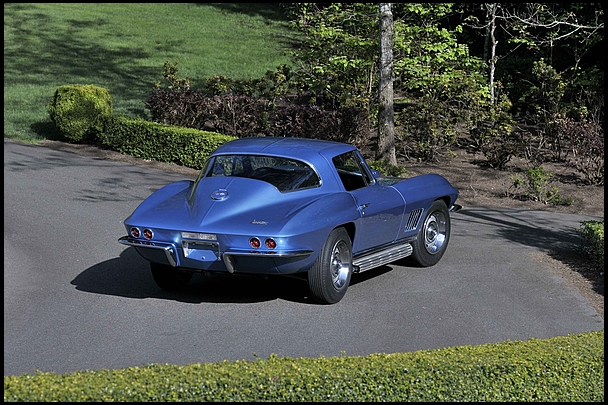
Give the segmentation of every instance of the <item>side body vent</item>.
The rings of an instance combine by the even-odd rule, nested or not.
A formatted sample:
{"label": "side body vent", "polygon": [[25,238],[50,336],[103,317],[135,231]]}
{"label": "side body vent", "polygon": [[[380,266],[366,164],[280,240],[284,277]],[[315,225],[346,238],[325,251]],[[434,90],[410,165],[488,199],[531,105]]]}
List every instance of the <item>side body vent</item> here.
{"label": "side body vent", "polygon": [[417,210],[413,210],[410,214],[404,231],[406,232],[412,230],[416,228],[420,219],[422,215],[423,209],[415,209]]}

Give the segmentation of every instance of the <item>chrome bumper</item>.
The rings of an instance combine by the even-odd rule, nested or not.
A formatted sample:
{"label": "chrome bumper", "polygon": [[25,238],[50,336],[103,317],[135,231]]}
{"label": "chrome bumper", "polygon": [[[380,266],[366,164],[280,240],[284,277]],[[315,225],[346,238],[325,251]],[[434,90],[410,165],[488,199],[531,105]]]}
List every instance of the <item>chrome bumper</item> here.
{"label": "chrome bumper", "polygon": [[142,241],[131,238],[127,236],[122,237],[118,239],[119,244],[120,243],[127,246],[132,246],[138,248],[143,248],[156,249],[164,251],[167,260],[172,267],[177,267],[177,253],[173,244],[167,243],[154,242],[146,241]]}
{"label": "chrome bumper", "polygon": [[[222,260],[227,270],[231,273],[235,272],[235,257],[241,257],[246,256],[260,258],[287,258],[305,256],[312,254],[313,250],[271,251],[238,250],[234,249],[221,253],[217,242],[206,242],[185,240],[181,242],[184,253],[184,257],[189,259],[188,251],[194,249],[198,246],[212,247],[218,260]],[[174,267],[178,267],[179,260],[176,247],[173,243],[144,241],[132,238],[128,236],[124,236],[118,239],[118,242],[124,245],[139,248],[154,249],[163,251],[168,263]]]}

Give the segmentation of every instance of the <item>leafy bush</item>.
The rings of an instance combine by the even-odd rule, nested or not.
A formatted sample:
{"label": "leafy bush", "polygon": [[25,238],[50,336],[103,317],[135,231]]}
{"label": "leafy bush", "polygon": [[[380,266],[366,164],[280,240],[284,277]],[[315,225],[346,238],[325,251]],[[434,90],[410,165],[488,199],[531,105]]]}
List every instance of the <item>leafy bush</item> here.
{"label": "leafy bush", "polygon": [[504,170],[508,162],[515,156],[519,154],[521,142],[517,132],[512,133],[504,133],[488,139],[482,144],[481,151],[486,158],[488,166],[497,170]]}
{"label": "leafy bush", "polygon": [[429,97],[419,102],[405,104],[402,111],[396,115],[396,124],[399,128],[402,135],[397,141],[401,148],[401,152],[408,158],[413,158],[419,161],[437,161],[445,152],[455,145],[457,139],[454,130],[454,119],[447,104]]}
{"label": "leafy bush", "polygon": [[542,166],[531,168],[524,171],[525,176],[523,179],[517,175],[510,176],[513,182],[511,188],[517,190],[523,188],[524,194],[518,196],[521,197],[546,204],[550,203],[556,205],[571,205],[574,201],[573,199],[561,196],[556,186],[549,186],[549,180],[553,177],[553,173],[546,172]]}
{"label": "leafy bush", "polygon": [[326,111],[317,106],[305,105],[288,105],[284,107],[265,106],[264,102],[248,96],[229,93],[207,97],[203,91],[188,90],[178,91],[157,88],[151,92],[145,104],[151,113],[152,121],[159,123],[216,132],[237,137],[264,136],[295,137],[331,140],[360,145],[369,138],[370,130],[365,111],[353,107],[332,111]]}
{"label": "leafy bush", "polygon": [[181,366],[154,364],[118,370],[81,371],[69,374],[40,373],[4,377],[4,401],[11,401],[170,401],[273,402],[350,401],[354,402],[491,401],[543,402],[548,401],[604,402],[604,330],[575,335],[539,340],[518,341],[391,354],[374,354],[363,357],[279,358],[275,355],[253,361],[229,361]]}
{"label": "leafy bush", "polygon": [[191,90],[187,91],[177,91],[157,88],[152,91],[147,99],[144,103],[145,107],[150,111],[152,121],[163,124],[199,129],[202,130],[208,127],[213,116],[211,112],[212,108],[212,100],[206,96],[203,92]]}
{"label": "leafy bush", "polygon": [[231,136],[244,137],[263,135],[267,128],[267,114],[264,109],[264,105],[254,98],[242,95],[225,94],[211,97],[207,97],[204,92],[192,90],[182,91],[159,89],[154,89],[150,94],[145,104],[151,113],[152,120],[157,123],[216,132]]}
{"label": "leafy bush", "polygon": [[292,76],[291,68],[285,65],[277,66],[276,71],[267,71],[263,77],[258,79],[240,80],[236,80],[220,75],[205,79],[205,86],[204,91],[211,96],[219,96],[227,94],[243,95],[256,98],[263,101],[269,105],[274,106],[279,98],[287,94],[290,89],[290,83]]}
{"label": "leafy bush", "polygon": [[96,140],[99,135],[102,131],[102,117],[112,115],[112,101],[108,90],[92,85],[65,85],[57,88],[51,101],[47,106],[47,111],[51,119],[63,137],[70,142],[90,142]]}
{"label": "leafy bush", "polygon": [[211,127],[213,131],[228,135],[242,138],[247,137],[264,135],[267,129],[268,123],[268,115],[265,111],[264,105],[254,98],[243,95],[226,94],[221,96],[214,96],[210,103]]}
{"label": "leafy bush", "polygon": [[290,105],[283,108],[278,108],[273,115],[272,123],[268,132],[270,136],[336,140],[340,138],[340,117],[338,112],[334,111],[326,111],[315,105],[307,106]]}
{"label": "leafy bush", "polygon": [[565,137],[571,146],[572,150],[572,156],[569,160],[568,164],[582,174],[588,183],[594,185],[604,185],[604,131],[598,124],[591,122],[579,122],[568,119],[562,119],[560,123],[561,130],[566,133]]}
{"label": "leafy bush", "polygon": [[[177,73],[178,73],[179,67],[178,69],[179,62],[172,64],[168,61],[165,61],[164,65],[164,69],[163,76],[165,80],[169,82],[168,89],[176,91],[187,91],[190,87],[190,80],[187,78],[180,78]],[[161,88],[160,83],[155,83],[155,88]]]}
{"label": "leafy bush", "polygon": [[148,159],[181,165],[200,170],[209,154],[222,144],[236,138],[225,135],[193,129],[154,123],[143,120],[119,116],[112,116],[105,119],[105,131],[101,137],[102,143],[121,153],[144,159]]}
{"label": "leafy bush", "polygon": [[372,169],[376,170],[386,176],[399,177],[407,173],[407,169],[403,166],[396,166],[391,164],[388,159],[381,160],[368,160],[369,165]]}
{"label": "leafy bush", "polygon": [[583,255],[590,259],[594,265],[598,267],[599,271],[603,273],[604,267],[604,220],[600,221],[586,221],[582,222],[581,227],[578,232],[583,238],[583,240],[581,248]]}

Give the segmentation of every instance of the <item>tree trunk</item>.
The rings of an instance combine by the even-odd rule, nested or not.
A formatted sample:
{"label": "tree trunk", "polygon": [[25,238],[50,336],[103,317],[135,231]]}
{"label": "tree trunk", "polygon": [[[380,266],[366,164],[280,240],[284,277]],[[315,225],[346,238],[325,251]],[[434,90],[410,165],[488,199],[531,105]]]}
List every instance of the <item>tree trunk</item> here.
{"label": "tree trunk", "polygon": [[391,3],[379,3],[380,19],[380,62],[379,95],[378,128],[378,147],[376,157],[379,160],[388,160],[390,164],[397,165],[395,147],[394,115],[393,92],[393,61],[392,40],[393,18],[391,8]]}
{"label": "tree trunk", "polygon": [[486,35],[484,49],[484,60],[489,64],[489,78],[491,102],[493,105],[495,101],[495,89],[494,80],[496,57],[496,53],[497,41],[495,36],[496,22],[498,6],[495,2],[491,4],[485,4],[486,10]]}

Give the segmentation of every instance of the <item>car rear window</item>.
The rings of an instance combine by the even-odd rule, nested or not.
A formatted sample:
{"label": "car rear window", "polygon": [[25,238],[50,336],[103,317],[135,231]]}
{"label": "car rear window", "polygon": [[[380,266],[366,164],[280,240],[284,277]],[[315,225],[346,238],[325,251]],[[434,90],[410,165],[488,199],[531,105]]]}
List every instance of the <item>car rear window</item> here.
{"label": "car rear window", "polygon": [[227,176],[231,176],[255,179],[268,182],[277,188],[280,192],[287,192],[320,186],[320,179],[316,172],[307,164],[301,161],[281,157],[254,155],[221,155],[215,157],[212,166],[207,174],[208,177]]}

